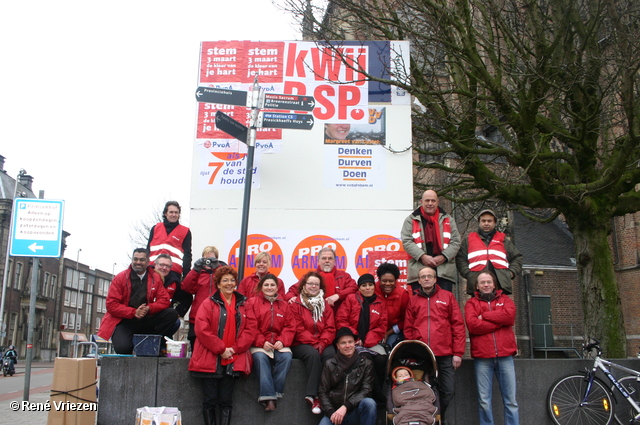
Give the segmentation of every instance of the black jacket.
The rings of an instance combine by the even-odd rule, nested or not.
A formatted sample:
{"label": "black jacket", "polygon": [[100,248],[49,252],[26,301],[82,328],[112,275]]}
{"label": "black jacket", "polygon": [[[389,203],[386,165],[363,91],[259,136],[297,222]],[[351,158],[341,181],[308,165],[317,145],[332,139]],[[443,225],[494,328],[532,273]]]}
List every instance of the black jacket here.
{"label": "black jacket", "polygon": [[370,397],[372,393],[374,374],[372,361],[367,358],[355,353],[360,356],[347,375],[339,365],[335,358],[327,360],[322,371],[320,387],[319,388],[319,397],[321,408],[325,415],[329,417],[344,404],[347,408],[347,412],[353,410],[366,397]]}

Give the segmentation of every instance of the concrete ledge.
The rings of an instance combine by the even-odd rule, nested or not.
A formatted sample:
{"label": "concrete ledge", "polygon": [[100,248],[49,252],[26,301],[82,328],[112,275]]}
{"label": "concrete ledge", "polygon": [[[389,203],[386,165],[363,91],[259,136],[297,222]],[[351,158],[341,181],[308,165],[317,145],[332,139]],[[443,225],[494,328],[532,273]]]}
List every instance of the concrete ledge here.
{"label": "concrete ledge", "polygon": [[[99,396],[97,425],[134,424],[136,408],[144,406],[168,406],[177,407],[182,411],[183,424],[198,425],[203,423],[201,410],[202,398],[200,383],[189,375],[187,368],[189,359],[119,357],[106,357],[102,359]],[[301,361],[294,359],[287,380],[284,397],[278,404],[278,410],[266,414],[258,400],[258,380],[255,374],[237,380],[234,393],[234,407],[232,418],[233,424],[280,425],[317,424],[322,417],[311,413],[303,397],[306,380],[306,372]],[[516,369],[521,425],[552,425],[547,413],[546,398],[550,386],[559,378],[591,367],[593,361],[578,359],[538,359],[534,360],[516,359]],[[472,360],[465,360],[456,373],[456,396],[447,413],[448,425],[477,425],[478,421],[475,383]],[[502,401],[496,384],[494,384],[494,405],[495,425],[503,425]],[[626,359],[615,362],[640,370],[640,360]]]}

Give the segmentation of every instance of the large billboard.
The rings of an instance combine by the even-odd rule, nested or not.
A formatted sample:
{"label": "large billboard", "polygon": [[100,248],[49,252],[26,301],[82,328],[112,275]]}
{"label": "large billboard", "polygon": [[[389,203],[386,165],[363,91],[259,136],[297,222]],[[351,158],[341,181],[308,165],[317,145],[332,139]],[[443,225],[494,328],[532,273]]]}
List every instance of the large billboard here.
{"label": "large billboard", "polygon": [[402,90],[387,84],[368,81],[361,71],[387,79],[407,73],[409,54],[408,41],[342,42],[331,43],[300,41],[215,41],[202,43],[197,86],[236,91],[249,91],[256,78],[264,93],[312,96],[313,107],[300,111],[269,111],[265,105],[265,114],[271,112],[311,115],[313,129],[258,128],[254,169],[245,171],[247,146],[215,127],[214,115],[220,110],[248,127],[250,110],[244,106],[198,102],[193,161],[190,226],[193,234],[194,258],[206,244],[219,247],[222,258],[236,265],[245,178],[251,175],[252,189],[246,276],[252,271],[253,258],[260,250],[269,250],[277,263],[273,266],[287,286],[296,282],[302,269],[315,268],[316,247],[328,245],[344,252],[342,266],[355,277],[367,271],[366,253],[375,250],[402,251],[398,240],[402,221],[412,208],[411,97]]}

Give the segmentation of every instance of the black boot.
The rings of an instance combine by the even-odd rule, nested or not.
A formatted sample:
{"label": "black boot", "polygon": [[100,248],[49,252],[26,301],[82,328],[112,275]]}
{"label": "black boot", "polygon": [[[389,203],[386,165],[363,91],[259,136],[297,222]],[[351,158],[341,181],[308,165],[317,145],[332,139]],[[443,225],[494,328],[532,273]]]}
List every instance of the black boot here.
{"label": "black boot", "polygon": [[230,425],[231,413],[232,408],[224,408],[222,409],[221,410],[221,424],[219,425]]}
{"label": "black boot", "polygon": [[204,424],[207,425],[216,425],[216,419],[215,410],[216,409],[213,408],[209,409],[203,409]]}

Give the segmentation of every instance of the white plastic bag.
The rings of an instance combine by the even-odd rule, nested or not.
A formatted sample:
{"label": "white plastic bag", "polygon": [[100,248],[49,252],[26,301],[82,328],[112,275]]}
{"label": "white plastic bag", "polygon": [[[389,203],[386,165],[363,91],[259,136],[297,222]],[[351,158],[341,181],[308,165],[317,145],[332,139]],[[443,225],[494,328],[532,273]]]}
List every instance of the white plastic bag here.
{"label": "white plastic bag", "polygon": [[174,407],[150,407],[146,406],[137,409],[135,425],[181,425],[181,413],[179,409]]}

